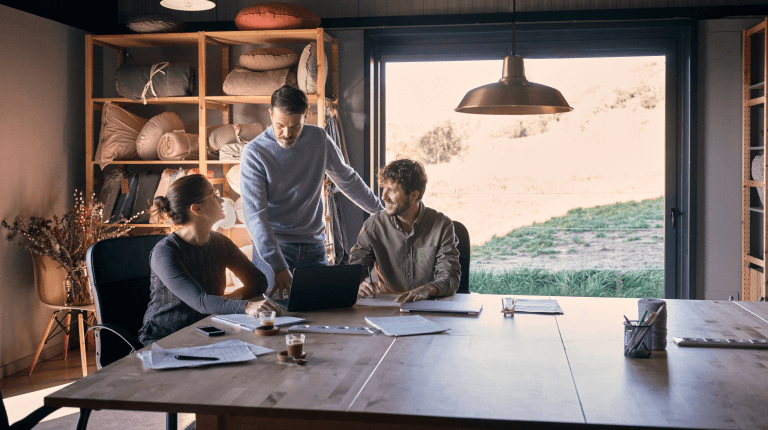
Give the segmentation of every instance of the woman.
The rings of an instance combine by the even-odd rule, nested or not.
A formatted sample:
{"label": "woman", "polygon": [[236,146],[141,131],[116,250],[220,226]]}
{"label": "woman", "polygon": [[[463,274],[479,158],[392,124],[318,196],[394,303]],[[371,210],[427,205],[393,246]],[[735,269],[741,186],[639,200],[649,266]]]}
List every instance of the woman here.
{"label": "woman", "polygon": [[[153,249],[150,256],[151,276],[151,299],[138,337],[145,346],[212,314],[244,313],[256,316],[259,311],[276,311],[278,315],[282,313],[280,307],[271,301],[263,301],[263,294],[267,288],[267,279],[228,237],[210,230],[214,224],[225,217],[221,199],[218,193],[203,175],[195,174],[176,179],[170,186],[167,195],[155,198],[150,213],[169,217],[179,229],[160,241]],[[227,267],[243,282],[243,287],[224,297]]]}

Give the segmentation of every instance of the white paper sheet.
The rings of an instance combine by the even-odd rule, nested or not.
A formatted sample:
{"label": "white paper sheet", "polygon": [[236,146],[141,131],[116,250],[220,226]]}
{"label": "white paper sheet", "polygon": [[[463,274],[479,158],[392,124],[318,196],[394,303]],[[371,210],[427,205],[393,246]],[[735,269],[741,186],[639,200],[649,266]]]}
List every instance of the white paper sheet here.
{"label": "white paper sheet", "polygon": [[[212,317],[212,321],[219,322],[240,328],[249,331],[253,331],[261,326],[259,319],[257,317],[245,314],[230,314],[226,315],[217,315]],[[282,327],[288,325],[296,324],[305,322],[305,319],[295,317],[286,316],[282,317],[276,317],[274,327]]]}
{"label": "white paper sheet", "polygon": [[385,334],[389,336],[406,336],[413,335],[437,333],[446,331],[446,328],[432,321],[421,316],[414,316],[386,317],[365,317],[366,321],[380,330]]}
{"label": "white paper sheet", "polygon": [[356,305],[365,306],[379,306],[400,307],[402,303],[398,303],[394,301],[398,296],[398,294],[378,294],[374,297],[367,297],[359,299],[356,303]]}
{"label": "white paper sheet", "polygon": [[[152,344],[151,350],[138,353],[137,357],[142,360],[144,367],[155,369],[164,369],[202,366],[247,361],[256,359],[256,356],[274,352],[274,350],[255,345],[236,339],[232,339],[211,345],[171,349],[164,349],[155,343]],[[206,357],[218,357],[217,361],[176,360],[175,355],[184,355]]]}

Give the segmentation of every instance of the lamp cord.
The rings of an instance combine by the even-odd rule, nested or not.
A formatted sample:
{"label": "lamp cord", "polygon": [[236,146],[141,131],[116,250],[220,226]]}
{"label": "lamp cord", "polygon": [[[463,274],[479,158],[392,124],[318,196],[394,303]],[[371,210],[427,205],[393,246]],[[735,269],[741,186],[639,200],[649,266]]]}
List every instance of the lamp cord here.
{"label": "lamp cord", "polygon": [[515,15],[516,11],[515,4],[515,0],[513,0],[513,14],[512,19],[513,17],[512,28],[512,55],[515,56],[515,20],[516,22]]}

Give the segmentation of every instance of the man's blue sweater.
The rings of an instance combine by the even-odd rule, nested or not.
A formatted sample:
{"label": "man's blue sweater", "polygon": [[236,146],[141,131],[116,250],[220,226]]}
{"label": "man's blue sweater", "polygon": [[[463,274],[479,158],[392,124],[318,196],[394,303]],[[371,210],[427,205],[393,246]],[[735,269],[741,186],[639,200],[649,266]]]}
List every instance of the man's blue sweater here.
{"label": "man's blue sweater", "polygon": [[325,226],[322,203],[322,183],[326,173],[346,196],[368,213],[374,213],[384,209],[380,201],[352,168],[344,163],[341,153],[328,134],[321,128],[305,124],[300,136],[292,148],[285,149],[278,144],[271,126],[264,132],[246,145],[241,156],[241,170],[240,183],[246,225],[260,255],[277,274],[288,266],[279,248],[279,242],[292,243],[319,243],[325,241]]}

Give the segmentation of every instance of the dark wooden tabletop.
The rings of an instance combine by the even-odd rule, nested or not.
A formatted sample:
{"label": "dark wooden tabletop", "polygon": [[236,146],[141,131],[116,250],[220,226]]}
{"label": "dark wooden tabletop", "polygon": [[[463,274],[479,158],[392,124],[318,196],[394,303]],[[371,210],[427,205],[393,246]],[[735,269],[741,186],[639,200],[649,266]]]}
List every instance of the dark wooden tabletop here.
{"label": "dark wooden tabletop", "polygon": [[[431,426],[445,423],[464,428],[503,427],[506,422],[524,422],[533,424],[582,424],[694,428],[768,428],[768,370],[768,350],[685,348],[672,343],[672,337],[768,338],[768,323],[758,315],[768,315],[767,303],[749,303],[748,308],[736,302],[668,300],[667,349],[644,360],[623,357],[623,315],[637,319],[637,299],[551,297],[564,309],[564,315],[501,314],[501,295],[459,295],[453,300],[480,300],[484,308],[479,315],[420,314],[450,329],[444,334],[403,337],[307,334],[306,346],[309,364],[299,367],[279,365],[274,352],[244,363],[162,371],[146,369],[133,354],[44,398],[46,406],[198,413],[198,428],[238,428],[235,424],[225,424],[225,417],[245,417],[243,422],[279,424],[281,420],[333,423],[322,428],[353,428],[368,420],[385,423]],[[157,342],[163,349],[202,345],[235,338],[279,351],[285,350],[284,336],[256,338],[253,333],[206,319]],[[397,307],[355,306],[349,309],[295,314],[313,325],[366,326],[365,316],[401,316]],[[227,335],[212,339],[199,334],[194,327],[211,324],[223,328]]]}

